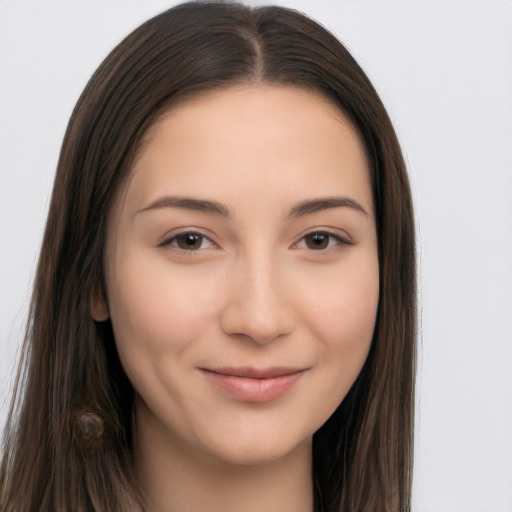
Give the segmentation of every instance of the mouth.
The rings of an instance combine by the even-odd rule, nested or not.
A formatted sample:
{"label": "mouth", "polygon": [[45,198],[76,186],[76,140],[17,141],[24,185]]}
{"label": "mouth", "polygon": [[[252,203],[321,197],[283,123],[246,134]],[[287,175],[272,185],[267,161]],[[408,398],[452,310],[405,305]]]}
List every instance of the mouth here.
{"label": "mouth", "polygon": [[220,368],[210,369],[200,368],[201,373],[218,389],[229,397],[242,401],[249,402],[257,402],[261,403],[276,400],[287,393],[297,382],[308,369],[296,368],[276,367],[261,369],[247,367],[233,368]]}

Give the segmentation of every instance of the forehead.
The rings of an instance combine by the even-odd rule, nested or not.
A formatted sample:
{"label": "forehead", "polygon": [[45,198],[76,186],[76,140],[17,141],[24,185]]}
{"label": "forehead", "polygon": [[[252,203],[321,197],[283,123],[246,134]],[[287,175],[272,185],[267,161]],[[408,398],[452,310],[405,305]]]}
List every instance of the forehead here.
{"label": "forehead", "polygon": [[258,190],[263,184],[266,191],[277,190],[289,193],[304,187],[312,194],[326,194],[328,188],[345,180],[345,187],[364,190],[365,199],[371,211],[369,174],[362,144],[353,126],[337,106],[321,95],[295,87],[266,85],[262,86],[239,86],[205,93],[166,112],[146,133],[143,145],[134,165],[126,191],[131,201],[139,204],[160,193],[224,195],[227,202],[236,191]]}

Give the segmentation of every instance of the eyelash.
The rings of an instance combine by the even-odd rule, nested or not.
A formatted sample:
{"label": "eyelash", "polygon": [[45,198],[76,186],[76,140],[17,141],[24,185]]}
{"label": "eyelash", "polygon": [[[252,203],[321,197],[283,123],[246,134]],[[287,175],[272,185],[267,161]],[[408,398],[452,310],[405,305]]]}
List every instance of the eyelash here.
{"label": "eyelash", "polygon": [[[320,236],[328,238],[327,246],[322,248],[302,247],[315,252],[323,252],[334,248],[332,243],[334,240],[334,246],[339,245],[353,245],[353,242],[338,234],[327,230],[318,230],[316,231],[312,231],[301,237],[299,241],[293,244],[292,248],[297,249],[302,242],[307,245],[307,241],[308,237]],[[157,247],[172,247],[173,249],[186,254],[192,255],[205,249],[200,247],[189,249],[177,246],[180,237],[197,237],[200,241],[202,246],[204,241],[208,241],[211,246],[218,247],[209,237],[199,232],[193,231],[187,231],[175,235],[170,238],[163,240]]]}

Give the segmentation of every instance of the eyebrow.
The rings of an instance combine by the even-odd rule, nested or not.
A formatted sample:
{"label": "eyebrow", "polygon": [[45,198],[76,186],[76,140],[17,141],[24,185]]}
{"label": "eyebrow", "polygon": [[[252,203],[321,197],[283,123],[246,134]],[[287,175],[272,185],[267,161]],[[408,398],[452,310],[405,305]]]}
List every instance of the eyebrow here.
{"label": "eyebrow", "polygon": [[[155,201],[137,212],[138,213],[166,208],[179,208],[213,214],[229,219],[234,217],[233,213],[225,204],[211,200],[179,196],[166,196]],[[366,217],[370,215],[361,204],[351,198],[340,196],[334,196],[303,201],[292,207],[288,214],[288,218],[296,218],[328,209],[337,208],[350,208],[362,214]]]}
{"label": "eyebrow", "polygon": [[138,211],[137,213],[166,208],[179,208],[189,210],[198,211],[206,213],[215,214],[227,218],[233,217],[232,213],[227,206],[219,202],[210,200],[178,196],[166,196],[153,202],[149,205]]}
{"label": "eyebrow", "polygon": [[361,204],[354,200],[347,197],[334,196],[332,197],[321,198],[302,201],[296,205],[290,210],[289,217],[294,218],[314,213],[328,209],[341,207],[353,209],[369,218],[369,214]]}

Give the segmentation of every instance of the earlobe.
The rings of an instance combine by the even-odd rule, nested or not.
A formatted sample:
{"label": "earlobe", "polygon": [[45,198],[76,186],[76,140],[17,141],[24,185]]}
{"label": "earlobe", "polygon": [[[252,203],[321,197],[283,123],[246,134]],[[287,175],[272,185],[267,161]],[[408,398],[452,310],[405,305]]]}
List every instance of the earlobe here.
{"label": "earlobe", "polygon": [[110,315],[108,305],[103,293],[101,292],[97,292],[92,295],[91,299],[90,308],[91,317],[97,322],[102,322],[108,320]]}

